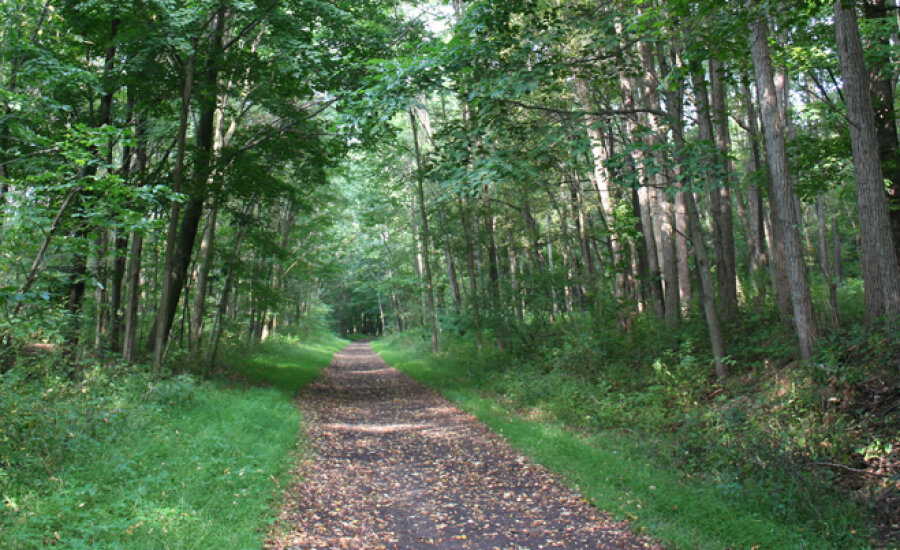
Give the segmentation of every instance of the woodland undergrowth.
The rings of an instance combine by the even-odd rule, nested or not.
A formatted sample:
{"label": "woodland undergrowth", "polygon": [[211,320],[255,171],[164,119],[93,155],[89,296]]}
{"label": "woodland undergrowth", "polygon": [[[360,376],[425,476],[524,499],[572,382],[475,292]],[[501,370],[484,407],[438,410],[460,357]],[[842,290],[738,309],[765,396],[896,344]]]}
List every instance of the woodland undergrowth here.
{"label": "woodland undergrowth", "polygon": [[170,360],[168,374],[153,378],[147,365],[127,365],[100,358],[85,359],[74,376],[56,365],[67,364],[51,354],[32,357],[0,376],[0,498],[0,548],[33,548],[51,546],[70,548],[253,548],[261,546],[268,522],[274,520],[274,500],[298,442],[300,414],[291,401],[297,389],[314,378],[344,341],[318,333],[302,339],[277,336],[254,348],[230,348],[213,375],[200,375],[184,358]]}
{"label": "woodland undergrowth", "polygon": [[[727,333],[733,376],[721,384],[715,378],[702,320],[686,321],[676,328],[639,317],[631,331],[623,334],[615,324],[582,315],[535,327],[519,327],[517,340],[508,339],[505,352],[487,344],[480,354],[469,336],[444,334],[445,348],[432,358],[413,334],[389,337],[375,346],[391,362],[489,419],[494,405],[522,420],[555,427],[589,443],[581,454],[558,462],[553,441],[547,434],[530,449],[525,436],[521,445],[557,465],[588,494],[594,492],[644,491],[645,504],[596,497],[610,511],[639,520],[637,525],[674,546],[742,547],[760,543],[758,530],[783,530],[780,547],[891,547],[897,540],[900,412],[900,389],[892,382],[900,365],[900,337],[857,324],[828,334],[811,360],[799,362],[789,331],[775,319],[746,312]],[[708,519],[690,517],[680,527],[677,515],[646,502],[666,502],[665,483],[638,476],[638,484],[655,483],[653,492],[644,487],[614,487],[598,473],[578,476],[578,461],[591,463],[611,444],[650,461],[651,466],[626,461],[623,468],[650,468],[673,481],[674,505],[710,510]],[[518,433],[507,418],[497,424],[507,432]],[[738,520],[732,525],[716,511],[721,509]]]}

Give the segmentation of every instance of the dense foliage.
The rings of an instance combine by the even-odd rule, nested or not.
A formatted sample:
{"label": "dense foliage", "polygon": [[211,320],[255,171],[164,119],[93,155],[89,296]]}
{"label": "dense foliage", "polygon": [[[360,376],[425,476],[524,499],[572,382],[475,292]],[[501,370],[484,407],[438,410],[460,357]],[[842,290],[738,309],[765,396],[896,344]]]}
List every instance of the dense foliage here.
{"label": "dense foliage", "polygon": [[[896,535],[900,409],[900,175],[895,102],[898,69],[896,8],[886,0],[696,2],[681,0],[547,2],[534,0],[419,2],[319,0],[61,1],[16,0],[0,6],[0,391],[40,409],[48,397],[100,378],[113,386],[120,368],[125,396],[153,380],[190,371],[200,377],[222,366],[220,346],[259,342],[278,332],[304,334],[327,325],[347,336],[421,331],[434,353],[465,353],[485,368],[470,377],[523,410],[540,403],[568,426],[586,431],[630,427],[684,450],[674,463],[690,472],[770,489],[804,479],[790,499],[851,494],[869,513],[882,541]],[[54,435],[43,448],[0,455],[0,471],[42,476],[32,459],[53,460],[63,447]],[[806,525],[828,525],[835,545],[846,535],[826,514]],[[798,503],[806,519],[818,512]]]}

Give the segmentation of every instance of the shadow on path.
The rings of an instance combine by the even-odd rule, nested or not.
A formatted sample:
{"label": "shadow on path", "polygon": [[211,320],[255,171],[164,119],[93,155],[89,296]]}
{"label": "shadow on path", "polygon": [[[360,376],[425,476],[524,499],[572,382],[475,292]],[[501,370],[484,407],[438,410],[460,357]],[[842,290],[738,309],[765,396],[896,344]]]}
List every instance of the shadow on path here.
{"label": "shadow on path", "polygon": [[345,548],[362,549],[495,549],[571,549],[654,548],[652,541],[631,534],[624,523],[612,521],[586,504],[580,496],[558,483],[550,474],[511,449],[499,436],[434,392],[384,363],[372,350],[367,342],[357,342],[340,351],[320,378],[309,386],[302,399],[312,459],[300,465],[299,481],[286,496],[281,518],[282,534],[267,541],[267,549]]}

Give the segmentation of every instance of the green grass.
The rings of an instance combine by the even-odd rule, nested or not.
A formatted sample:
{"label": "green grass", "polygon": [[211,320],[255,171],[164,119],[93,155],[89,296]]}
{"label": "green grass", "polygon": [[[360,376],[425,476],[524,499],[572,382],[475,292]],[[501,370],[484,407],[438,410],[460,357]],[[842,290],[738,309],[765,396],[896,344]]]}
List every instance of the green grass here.
{"label": "green grass", "polygon": [[335,353],[348,344],[348,341],[332,335],[322,335],[314,341],[298,345],[289,340],[270,341],[247,354],[243,354],[232,360],[228,369],[245,376],[253,383],[269,384],[291,395],[295,394],[298,390],[317,377],[322,367],[328,364]]}
{"label": "green grass", "polygon": [[48,546],[71,548],[249,549],[261,547],[269,523],[274,520],[278,487],[287,481],[287,471],[298,442],[300,414],[290,401],[295,391],[316,376],[344,342],[333,337],[312,344],[270,343],[232,358],[233,368],[252,380],[272,383],[266,387],[245,386],[223,380],[204,382],[185,375],[155,383],[142,373],[128,372],[112,375],[100,368],[79,385],[37,383],[8,376],[0,380],[0,417],[15,419],[10,425],[0,426],[0,452],[6,470],[0,470],[0,548],[40,548]]}
{"label": "green grass", "polygon": [[[659,449],[668,445],[664,437],[656,438],[622,428],[575,431],[564,426],[547,408],[539,404],[530,409],[527,419],[514,411],[509,399],[492,391],[483,374],[484,364],[470,358],[469,363],[452,355],[433,356],[402,340],[375,341],[373,348],[389,363],[424,383],[434,387],[510,441],[514,447],[550,469],[559,473],[587,499],[601,509],[630,520],[635,528],[674,548],[806,548],[863,547],[865,543],[853,536],[853,527],[860,525],[856,508],[838,503],[822,503],[840,508],[834,516],[846,511],[846,525],[841,526],[842,533],[823,533],[783,511],[774,497],[770,503],[756,491],[753,498],[746,498],[745,488],[730,479],[673,468]],[[571,403],[570,408],[578,408],[578,403]]]}

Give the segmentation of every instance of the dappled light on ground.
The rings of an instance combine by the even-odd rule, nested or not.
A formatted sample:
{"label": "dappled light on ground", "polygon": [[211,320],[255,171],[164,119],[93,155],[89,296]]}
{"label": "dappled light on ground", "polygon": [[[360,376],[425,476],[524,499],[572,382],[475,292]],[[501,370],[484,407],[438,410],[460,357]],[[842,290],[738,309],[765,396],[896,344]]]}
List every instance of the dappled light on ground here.
{"label": "dappled light on ground", "polygon": [[468,548],[479,549],[508,548],[652,548],[652,542],[632,535],[624,523],[612,521],[589,506],[579,495],[557,483],[547,471],[514,452],[508,445],[476,420],[430,390],[387,365],[370,350],[368,343],[356,343],[343,350],[303,397],[312,457],[300,467],[298,483],[287,493],[280,525],[268,543],[268,549],[321,548]]}

